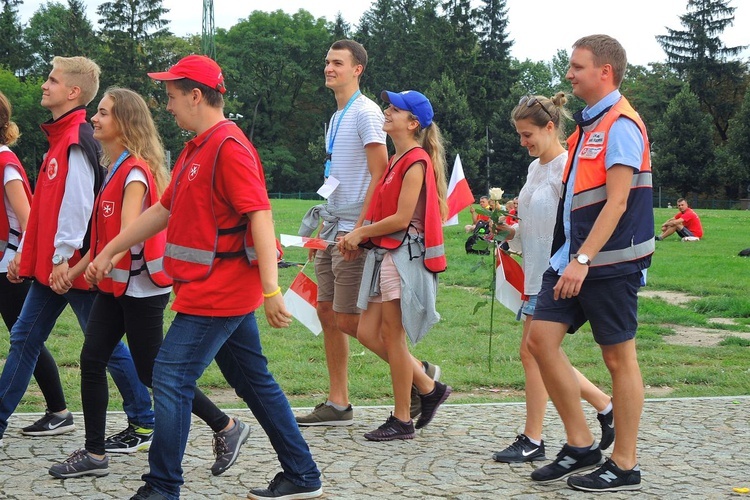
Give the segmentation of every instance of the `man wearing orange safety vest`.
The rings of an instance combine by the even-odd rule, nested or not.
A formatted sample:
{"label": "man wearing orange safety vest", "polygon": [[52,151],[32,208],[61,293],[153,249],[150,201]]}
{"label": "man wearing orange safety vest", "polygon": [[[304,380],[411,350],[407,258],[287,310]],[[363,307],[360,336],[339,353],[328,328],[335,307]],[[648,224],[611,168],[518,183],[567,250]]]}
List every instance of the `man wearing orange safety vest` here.
{"label": "man wearing orange safety vest", "polygon": [[[636,443],[643,402],[643,383],[636,355],[635,340],[637,325],[637,291],[644,281],[654,248],[651,172],[648,136],[642,120],[618,90],[627,65],[626,53],[618,41],[606,35],[593,35],[579,39],[574,45],[566,78],[571,82],[574,94],[587,104],[576,116],[577,128],[568,141],[569,159],[563,176],[564,192],[560,204],[549,269],[545,273],[529,335],[529,347],[538,364],[547,390],[565,426],[567,441],[553,462],[532,472],[532,481],[547,483],[567,478],[569,487],[585,491],[640,490],[641,480],[636,451]],[[612,378],[614,423],[617,434],[611,458],[602,463],[602,453],[588,426],[582,409],[577,378],[560,346],[567,333],[575,332],[588,320]],[[592,469],[597,469],[585,475],[576,475]]]}

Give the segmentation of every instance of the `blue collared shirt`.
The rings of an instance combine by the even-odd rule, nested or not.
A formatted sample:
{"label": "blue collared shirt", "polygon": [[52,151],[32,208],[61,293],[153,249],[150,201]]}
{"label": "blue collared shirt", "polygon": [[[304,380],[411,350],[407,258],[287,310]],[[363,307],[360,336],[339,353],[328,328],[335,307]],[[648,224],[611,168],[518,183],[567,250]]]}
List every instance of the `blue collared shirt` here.
{"label": "blue collared shirt", "polygon": [[[605,167],[609,169],[616,164],[630,166],[639,172],[645,145],[639,128],[631,119],[620,117],[613,124],[610,130],[605,155]],[[552,257],[550,261],[551,267],[561,276],[569,262],[570,248],[571,216],[573,194],[578,163],[578,153],[584,141],[580,141],[576,150],[565,193],[563,216],[563,223],[565,238],[565,242]],[[593,106],[586,106],[582,111],[583,120],[588,120],[596,116],[607,108],[617,103],[621,97],[620,91],[616,89]]]}

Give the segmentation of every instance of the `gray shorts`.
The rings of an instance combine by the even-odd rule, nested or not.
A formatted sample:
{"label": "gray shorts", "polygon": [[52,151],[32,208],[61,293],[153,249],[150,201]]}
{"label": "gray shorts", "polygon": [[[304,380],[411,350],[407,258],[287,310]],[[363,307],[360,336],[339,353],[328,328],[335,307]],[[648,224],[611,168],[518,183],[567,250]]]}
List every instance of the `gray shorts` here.
{"label": "gray shorts", "polygon": [[[361,253],[358,258],[352,261],[346,261],[335,245],[329,245],[326,250],[317,250],[315,260],[315,269],[318,285],[318,294],[317,301],[322,302],[333,302],[333,311],[339,313],[357,314],[361,312],[357,307],[357,303],[365,258],[365,252]],[[337,238],[345,234],[345,232],[338,232]]]}

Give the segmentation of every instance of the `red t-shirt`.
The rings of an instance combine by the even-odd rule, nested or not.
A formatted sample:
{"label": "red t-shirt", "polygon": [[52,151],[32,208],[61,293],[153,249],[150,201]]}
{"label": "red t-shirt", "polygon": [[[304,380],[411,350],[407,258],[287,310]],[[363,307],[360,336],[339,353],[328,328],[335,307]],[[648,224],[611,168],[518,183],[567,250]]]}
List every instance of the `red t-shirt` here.
{"label": "red t-shirt", "polygon": [[[258,267],[250,266],[247,258],[217,258],[207,279],[189,282],[174,282],[175,299],[171,308],[177,312],[200,316],[237,316],[247,314],[257,309],[263,303],[262,290]],[[220,149],[216,166],[214,186],[214,210],[218,228],[238,226],[238,216],[255,211],[271,209],[260,160],[255,151],[249,152],[234,141],[226,140]],[[212,164],[216,154],[216,145],[210,137],[190,162],[206,165]],[[178,161],[191,156],[197,144],[201,143],[203,138],[214,128],[188,142]],[[160,201],[166,208],[170,207],[176,176],[172,180]]]}
{"label": "red t-shirt", "polygon": [[685,212],[678,212],[675,217],[676,218],[682,219],[684,227],[690,231],[695,237],[701,238],[703,235],[702,225],[699,217],[691,208],[687,208]]}

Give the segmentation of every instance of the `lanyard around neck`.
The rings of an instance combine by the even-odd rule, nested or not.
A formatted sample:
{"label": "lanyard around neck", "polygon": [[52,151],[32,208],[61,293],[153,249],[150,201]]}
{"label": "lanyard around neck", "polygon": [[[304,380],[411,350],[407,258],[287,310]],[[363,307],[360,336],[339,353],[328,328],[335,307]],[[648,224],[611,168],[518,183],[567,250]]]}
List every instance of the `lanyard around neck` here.
{"label": "lanyard around neck", "polygon": [[126,148],[121,154],[115,162],[111,170],[107,176],[102,184],[100,191],[103,191],[105,187],[115,174],[117,170],[121,165],[128,157],[130,154]]}
{"label": "lanyard around neck", "polygon": [[339,116],[334,129],[329,135],[329,139],[328,146],[326,151],[325,172],[324,174],[327,179],[330,176],[331,162],[334,142],[341,122],[348,109],[361,94],[361,93],[358,89],[349,100]]}

